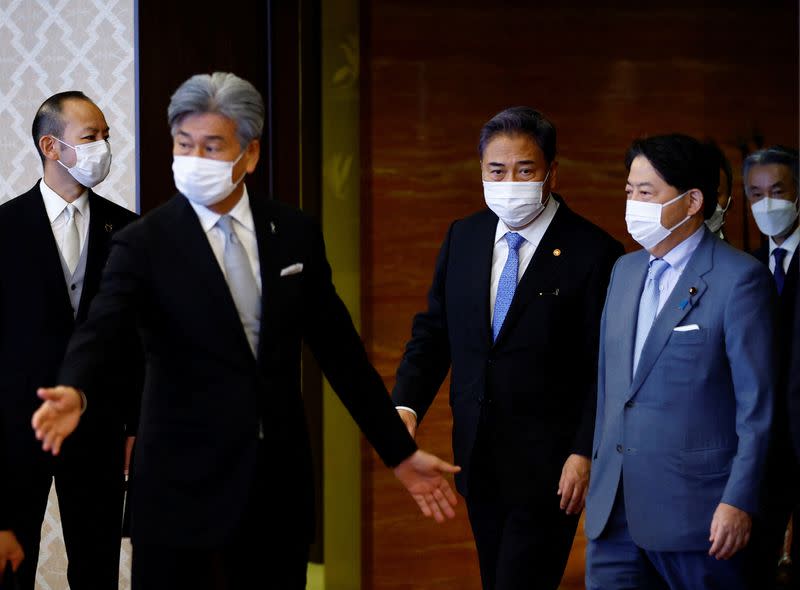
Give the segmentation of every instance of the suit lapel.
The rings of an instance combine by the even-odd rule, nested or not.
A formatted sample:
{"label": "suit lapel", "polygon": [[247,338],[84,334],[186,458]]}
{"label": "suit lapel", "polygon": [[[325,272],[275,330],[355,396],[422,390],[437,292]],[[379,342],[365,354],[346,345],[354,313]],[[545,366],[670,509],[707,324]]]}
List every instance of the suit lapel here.
{"label": "suit lapel", "polygon": [[[707,285],[702,276],[712,268],[712,255],[716,238],[710,232],[706,232],[657,317],[644,344],[637,369],[628,398],[633,396],[647,377],[670,337],[674,329],[700,300],[707,289]],[[637,328],[634,322],[633,334]]]}
{"label": "suit lapel", "polygon": [[199,277],[205,297],[212,302],[215,309],[214,315],[218,316],[222,331],[228,331],[238,347],[251,358],[253,357],[243,326],[225,278],[207,237],[196,214],[183,195],[177,195],[175,205],[177,218],[174,228],[180,228],[170,233],[176,248],[182,253],[187,263],[193,270],[189,275]]}
{"label": "suit lapel", "polygon": [[478,318],[479,340],[491,346],[492,340],[490,305],[491,274],[498,218],[492,213],[488,213],[482,220],[476,236],[466,242],[473,251],[462,259],[471,267],[465,271],[477,287],[473,289],[467,289],[467,293],[473,298],[469,306],[472,310],[471,317]]}
{"label": "suit lapel", "polygon": [[62,308],[62,312],[72,321],[73,317],[72,305],[70,301],[63,269],[61,262],[61,257],[46,210],[38,182],[33,190],[28,193],[28,204],[30,211],[26,218],[30,220],[31,227],[29,244],[34,257],[39,260],[38,266],[41,270],[46,296],[50,298]]}
{"label": "suit lapel", "polygon": [[607,330],[611,331],[611,339],[616,340],[620,348],[621,359],[627,384],[631,385],[634,346],[640,300],[648,270],[649,253],[645,250],[641,250],[637,259],[633,263],[628,277],[620,278],[620,292],[608,297],[614,307],[608,311]]}
{"label": "suit lapel", "polygon": [[495,345],[500,343],[519,319],[532,298],[538,296],[540,292],[554,293],[559,283],[558,278],[561,266],[562,254],[568,246],[564,241],[565,220],[570,213],[565,204],[561,202],[555,215],[546,231],[516,289],[508,312],[497,338]]}
{"label": "suit lapel", "polygon": [[90,190],[89,195],[89,226],[86,246],[87,250],[86,269],[84,279],[84,284],[78,309],[77,317],[82,318],[86,316],[93,294],[97,291],[107,255],[113,225],[107,217],[107,211],[100,198]]}
{"label": "suit lapel", "polygon": [[[259,258],[262,291],[261,304],[261,322],[259,332],[259,341],[257,353],[257,358],[262,360],[265,347],[266,335],[279,333],[278,328],[280,318],[278,310],[280,306],[275,304],[273,300],[278,292],[278,283],[280,275],[280,229],[279,222],[269,204],[250,195],[250,204],[254,222]],[[267,302],[274,303],[269,306]]]}

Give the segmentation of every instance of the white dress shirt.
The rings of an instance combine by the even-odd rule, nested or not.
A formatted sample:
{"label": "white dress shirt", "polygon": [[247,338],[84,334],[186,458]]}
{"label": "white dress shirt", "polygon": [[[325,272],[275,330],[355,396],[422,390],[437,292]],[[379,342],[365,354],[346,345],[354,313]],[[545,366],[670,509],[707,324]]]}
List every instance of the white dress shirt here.
{"label": "white dress shirt", "polygon": [[784,241],[779,247],[771,236],[769,239],[769,266],[770,272],[774,274],[775,270],[775,260],[773,253],[776,248],[781,248],[787,251],[783,261],[784,272],[788,274],[789,265],[794,254],[800,243],[800,226],[798,226]]}
{"label": "white dress shirt", "polygon": [[559,203],[551,196],[543,211],[531,224],[520,230],[511,230],[502,220],[498,220],[495,236],[495,242],[492,259],[490,286],[490,326],[493,319],[497,290],[501,274],[508,257],[508,244],[504,237],[508,232],[515,232],[522,236],[524,240],[518,250],[519,264],[517,278],[518,285],[529,264],[544,234],[548,228],[558,209]]}
{"label": "white dress shirt", "polygon": [[[670,265],[664,270],[659,282],[659,301],[657,310],[657,314],[660,312],[670,295],[688,263],[703,237],[706,225],[704,223],[698,230],[674,247],[661,258]],[[651,261],[656,258],[651,255],[650,259]],[[685,296],[689,297],[688,290]]]}
{"label": "white dress shirt", "polygon": [[[234,221],[233,226],[240,241],[246,252],[260,296],[262,290],[259,258],[255,227],[246,186],[244,186],[243,194],[238,202],[228,214]],[[196,213],[220,268],[227,281],[226,271],[224,265],[224,252],[226,236],[222,230],[216,225],[221,215],[201,205],[188,201]]]}
{"label": "white dress shirt", "polygon": [[[67,209],[68,203],[48,186],[42,178],[40,182],[40,190],[58,249],[63,258],[63,245],[66,232],[66,226],[69,216]],[[80,251],[82,253],[88,234],[90,215],[90,208],[87,190],[71,204],[76,208],[75,221],[79,236]]]}
{"label": "white dress shirt", "polygon": [[[508,232],[515,232],[521,235],[524,239],[518,250],[519,264],[517,278],[518,285],[542,238],[556,214],[559,204],[551,195],[542,213],[530,224],[521,230],[511,230],[502,220],[498,219],[494,240],[490,284],[490,325],[493,318],[494,310],[499,281],[508,257],[508,244],[504,237]],[[417,417],[416,410],[406,406],[396,406],[396,409],[408,411]]]}

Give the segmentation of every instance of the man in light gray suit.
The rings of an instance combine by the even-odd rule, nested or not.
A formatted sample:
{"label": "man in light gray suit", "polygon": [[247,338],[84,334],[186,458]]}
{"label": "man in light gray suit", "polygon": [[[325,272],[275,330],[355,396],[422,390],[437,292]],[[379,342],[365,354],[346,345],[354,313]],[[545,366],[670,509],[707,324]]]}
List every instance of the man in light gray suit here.
{"label": "man in light gray suit", "polygon": [[630,234],[645,248],[620,258],[613,271],[601,324],[596,428],[594,436],[592,477],[587,502],[587,588],[613,590],[640,588],[746,589],[744,572],[746,556],[741,550],[747,545],[768,443],[774,385],[773,357],[772,285],[763,265],[712,236],[703,223],[714,212],[719,171],[706,146],[685,135],[667,135],[634,141],[625,159],[628,170],[626,220]]}

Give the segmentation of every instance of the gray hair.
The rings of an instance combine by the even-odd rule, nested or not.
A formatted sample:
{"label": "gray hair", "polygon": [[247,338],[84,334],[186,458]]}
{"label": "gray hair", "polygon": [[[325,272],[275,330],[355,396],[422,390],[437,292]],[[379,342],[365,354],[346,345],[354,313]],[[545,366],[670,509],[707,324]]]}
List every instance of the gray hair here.
{"label": "gray hair", "polygon": [[784,146],[777,145],[755,151],[747,156],[743,163],[743,177],[745,193],[748,194],[748,187],[747,180],[750,169],[754,166],[760,165],[777,164],[787,166],[791,171],[794,184],[796,191],[800,186],[798,183],[798,151]]}
{"label": "gray hair", "polygon": [[192,114],[219,113],[235,122],[237,137],[242,148],[246,147],[251,141],[261,137],[264,125],[265,111],[262,96],[251,83],[231,73],[215,71],[212,75],[202,74],[194,75],[183,83],[172,96],[168,108],[168,120],[173,136],[183,117]]}

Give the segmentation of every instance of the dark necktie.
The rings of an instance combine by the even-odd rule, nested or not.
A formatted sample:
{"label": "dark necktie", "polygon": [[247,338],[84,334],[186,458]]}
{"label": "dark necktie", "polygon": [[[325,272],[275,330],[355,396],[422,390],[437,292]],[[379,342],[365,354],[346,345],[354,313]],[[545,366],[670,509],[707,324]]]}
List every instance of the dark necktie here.
{"label": "dark necktie", "polygon": [[786,276],[783,264],[784,259],[787,253],[786,249],[780,248],[776,248],[772,253],[775,260],[774,277],[777,287],[778,293],[781,294],[784,286]]}

